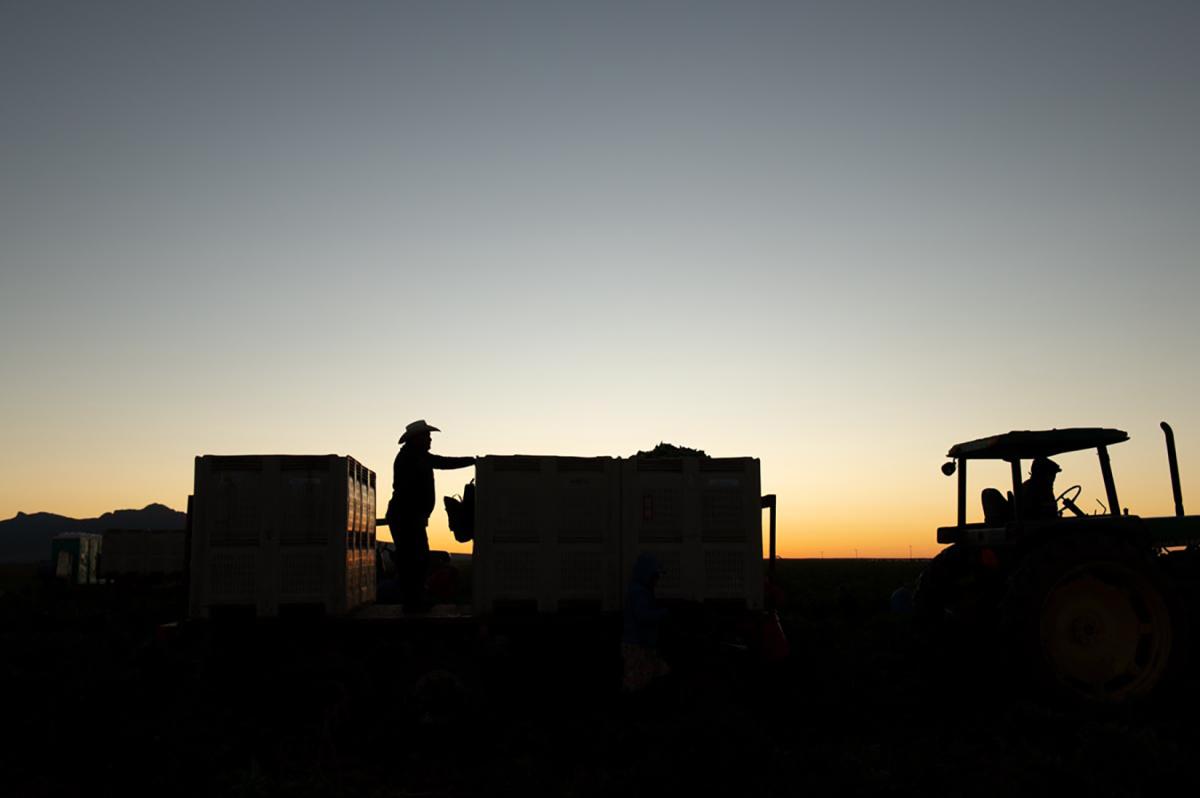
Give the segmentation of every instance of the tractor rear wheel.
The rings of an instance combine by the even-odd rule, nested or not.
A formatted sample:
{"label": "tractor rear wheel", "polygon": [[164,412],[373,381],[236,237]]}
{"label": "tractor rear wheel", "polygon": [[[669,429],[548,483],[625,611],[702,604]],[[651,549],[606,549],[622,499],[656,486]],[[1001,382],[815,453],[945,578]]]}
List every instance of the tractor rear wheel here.
{"label": "tractor rear wheel", "polygon": [[1013,573],[1000,612],[1019,668],[1030,676],[1035,684],[1073,703],[1101,706],[1130,705],[1146,699],[1166,682],[1183,651],[1185,635],[1183,620],[1168,584],[1151,553],[1115,536],[1100,534],[1080,534],[1052,540],[1031,551]]}

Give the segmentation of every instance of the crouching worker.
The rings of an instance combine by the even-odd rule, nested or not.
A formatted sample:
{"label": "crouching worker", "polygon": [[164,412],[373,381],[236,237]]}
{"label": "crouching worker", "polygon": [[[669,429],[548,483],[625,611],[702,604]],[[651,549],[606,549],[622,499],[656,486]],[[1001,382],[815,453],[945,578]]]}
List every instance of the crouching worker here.
{"label": "crouching worker", "polygon": [[648,553],[641,553],[636,561],[626,595],[622,644],[622,657],[624,666],[623,689],[627,692],[636,692],[650,685],[654,678],[667,675],[670,671],[669,667],[659,654],[658,647],[660,628],[667,616],[667,610],[657,604],[655,589],[662,570],[656,558]]}
{"label": "crouching worker", "polygon": [[435,506],[434,469],[455,469],[474,465],[474,457],[445,457],[431,453],[431,433],[439,430],[421,419],[408,424],[400,440],[401,448],[394,461],[393,493],[388,505],[386,518],[395,546],[395,564],[405,611],[428,611],[428,602],[423,592],[429,561],[429,548],[427,534],[428,520]]}

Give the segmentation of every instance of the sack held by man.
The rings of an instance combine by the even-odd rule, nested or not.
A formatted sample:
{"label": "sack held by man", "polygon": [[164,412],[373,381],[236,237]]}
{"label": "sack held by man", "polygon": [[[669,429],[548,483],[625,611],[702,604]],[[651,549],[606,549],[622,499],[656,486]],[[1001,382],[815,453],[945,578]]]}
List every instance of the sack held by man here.
{"label": "sack held by man", "polygon": [[443,499],[448,518],[449,526],[457,542],[463,543],[472,541],[475,529],[475,485],[473,480],[464,486],[462,496],[447,497]]}

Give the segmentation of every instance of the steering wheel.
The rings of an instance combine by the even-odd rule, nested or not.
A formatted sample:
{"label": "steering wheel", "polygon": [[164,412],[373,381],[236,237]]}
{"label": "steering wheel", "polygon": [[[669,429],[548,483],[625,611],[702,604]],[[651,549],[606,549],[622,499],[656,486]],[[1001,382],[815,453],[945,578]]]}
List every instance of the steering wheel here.
{"label": "steering wheel", "polygon": [[[1077,506],[1076,501],[1079,497],[1082,491],[1082,486],[1077,484],[1069,487],[1065,490],[1057,497],[1057,501],[1062,503],[1064,508],[1071,511],[1075,516],[1084,517],[1085,513]],[[1060,510],[1058,515],[1062,516],[1062,510]]]}

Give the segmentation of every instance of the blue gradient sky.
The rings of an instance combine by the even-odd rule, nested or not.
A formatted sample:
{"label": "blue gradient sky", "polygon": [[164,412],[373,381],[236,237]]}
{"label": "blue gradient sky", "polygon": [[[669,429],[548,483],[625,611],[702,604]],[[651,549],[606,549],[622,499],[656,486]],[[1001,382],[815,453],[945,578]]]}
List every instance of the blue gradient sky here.
{"label": "blue gradient sky", "polygon": [[[0,4],[0,516],[41,509],[83,515],[156,501],[183,506],[196,453],[348,452],[386,476],[403,424],[422,416],[446,430],[434,443],[444,453],[628,454],[664,440],[763,460],[764,488],[780,493],[784,553],[932,551],[934,525],[951,520],[953,485],[936,471],[951,442],[1011,429],[1097,424],[1129,429],[1134,441],[1113,452],[1123,501],[1146,515],[1172,509],[1157,421],[1172,419],[1179,435],[1186,497],[1200,489],[1200,319],[1200,7],[1192,3],[696,3]],[[1078,476],[1092,496],[1103,495],[1091,459]],[[443,494],[461,488],[460,471],[438,481]],[[434,545],[448,541],[439,511]]]}

